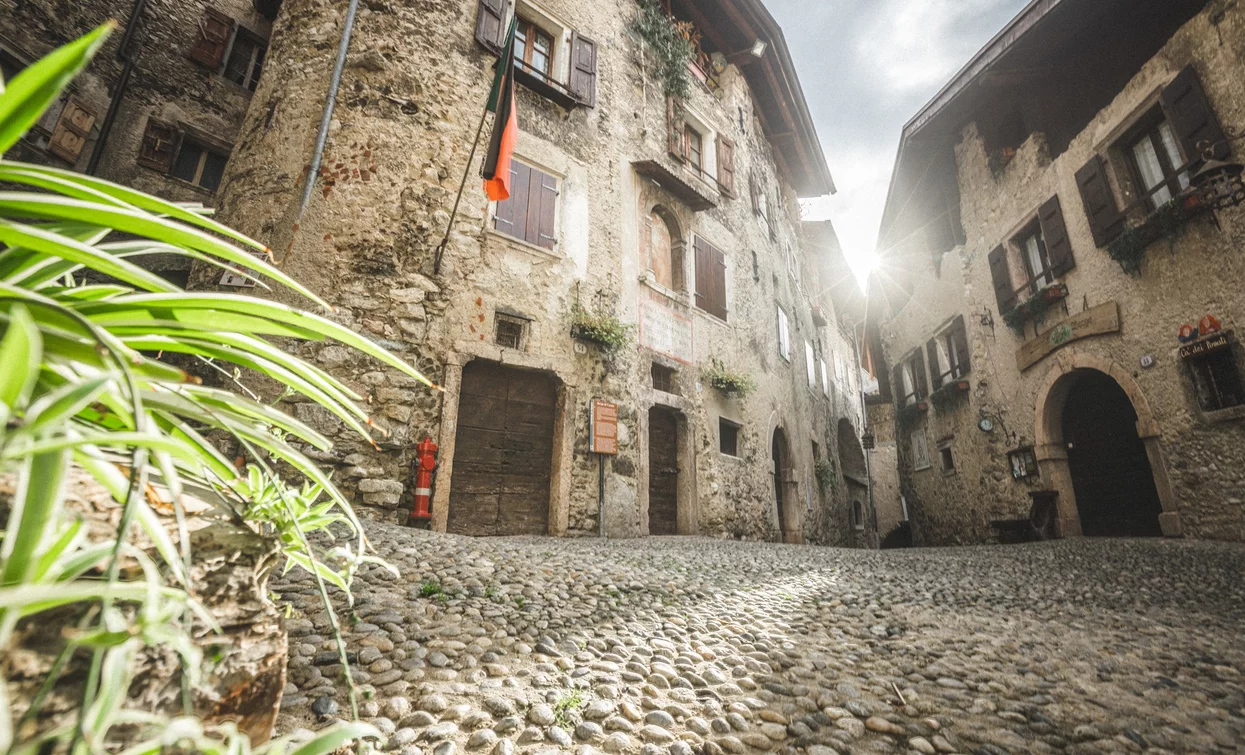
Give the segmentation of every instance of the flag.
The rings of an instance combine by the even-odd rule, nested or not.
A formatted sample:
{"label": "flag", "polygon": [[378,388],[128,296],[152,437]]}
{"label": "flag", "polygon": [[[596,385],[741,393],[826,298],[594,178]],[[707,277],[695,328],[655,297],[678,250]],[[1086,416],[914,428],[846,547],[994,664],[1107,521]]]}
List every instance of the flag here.
{"label": "flag", "polygon": [[511,185],[511,158],[516,144],[518,131],[514,95],[514,57],[513,52],[517,23],[517,16],[512,19],[497,67],[486,109],[495,114],[493,129],[483,168],[484,188],[490,200],[501,201],[509,198]]}

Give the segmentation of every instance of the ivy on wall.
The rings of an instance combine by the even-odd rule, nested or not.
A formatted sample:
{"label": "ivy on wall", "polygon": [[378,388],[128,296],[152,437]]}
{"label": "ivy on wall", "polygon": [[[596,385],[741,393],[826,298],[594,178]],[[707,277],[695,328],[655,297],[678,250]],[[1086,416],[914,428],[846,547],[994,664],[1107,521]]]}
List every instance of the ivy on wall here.
{"label": "ivy on wall", "polygon": [[655,0],[642,0],[639,11],[631,25],[631,30],[644,41],[656,59],[655,68],[666,95],[678,99],[686,98],[691,91],[691,80],[687,65],[693,60],[695,52],[690,40],[695,30],[690,22],[680,22],[666,14]]}

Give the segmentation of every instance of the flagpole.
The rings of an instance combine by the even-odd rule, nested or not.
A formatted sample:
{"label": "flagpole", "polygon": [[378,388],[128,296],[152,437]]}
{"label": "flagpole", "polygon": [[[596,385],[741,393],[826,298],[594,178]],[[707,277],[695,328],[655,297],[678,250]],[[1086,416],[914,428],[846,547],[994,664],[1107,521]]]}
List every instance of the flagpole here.
{"label": "flagpole", "polygon": [[439,275],[443,256],[448,243],[456,216],[471,168],[488,112],[487,104],[482,113],[476,136],[471,148],[460,186],[443,239],[437,247],[434,258],[433,275]]}

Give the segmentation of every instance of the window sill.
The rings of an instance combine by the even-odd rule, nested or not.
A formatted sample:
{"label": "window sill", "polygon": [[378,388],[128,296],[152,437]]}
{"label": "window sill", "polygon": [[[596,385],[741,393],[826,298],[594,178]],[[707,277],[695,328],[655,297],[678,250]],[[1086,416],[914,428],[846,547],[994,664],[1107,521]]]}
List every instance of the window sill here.
{"label": "window sill", "polygon": [[914,467],[914,472],[921,472],[928,471],[932,469],[932,465],[927,465],[922,467]]}
{"label": "window sill", "polygon": [[692,307],[693,311],[703,319],[717,324],[723,327],[730,327],[729,319],[730,315],[730,310],[727,311],[727,319],[723,319],[714,314],[693,305]]}
{"label": "window sill", "polygon": [[724,460],[728,460],[735,463],[744,463],[744,458],[739,455],[734,455],[726,453],[719,451],[719,457]]}
{"label": "window sill", "polygon": [[686,292],[680,292],[674,289],[668,287],[657,281],[651,270],[647,270],[638,278],[641,283],[656,292],[678,304],[685,306],[693,306],[689,301],[691,295]]}
{"label": "window sill", "polygon": [[1202,420],[1208,423],[1218,423],[1236,421],[1245,419],[1245,404],[1218,410],[1202,411],[1200,415]]}
{"label": "window sill", "polygon": [[514,68],[515,74],[515,82],[527,88],[538,95],[569,111],[580,105],[587,106],[586,104],[565,90],[560,82],[551,82],[528,70],[517,62]]}
{"label": "window sill", "polygon": [[488,227],[485,231],[487,237],[491,237],[516,250],[548,259],[561,261],[567,258],[560,252],[556,243],[553,250],[546,249]]}

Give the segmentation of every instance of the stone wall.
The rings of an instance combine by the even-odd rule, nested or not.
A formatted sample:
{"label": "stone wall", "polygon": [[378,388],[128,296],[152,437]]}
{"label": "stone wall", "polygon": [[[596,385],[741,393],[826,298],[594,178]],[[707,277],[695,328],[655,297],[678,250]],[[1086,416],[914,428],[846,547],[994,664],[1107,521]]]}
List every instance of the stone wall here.
{"label": "stone wall", "polygon": [[[453,471],[458,386],[463,366],[478,358],[550,372],[560,381],[549,534],[597,533],[597,461],[589,452],[587,418],[594,397],[620,406],[620,454],[607,462],[606,521],[609,536],[647,534],[648,409],[666,405],[681,413],[680,532],[774,538],[780,533],[769,447],[775,428],[784,430],[792,452],[787,535],[825,542],[847,542],[845,496],[819,490],[813,478],[813,442],[835,459],[835,425],[845,415],[860,429],[853,375],[810,389],[805,372],[804,343],[811,340],[833,369],[833,353],[850,356],[850,339],[838,325],[814,326],[808,299],[821,290],[814,265],[799,252],[797,198],[775,166],[771,145],[759,126],[747,80],[734,65],[725,68],[718,97],[698,87],[686,105],[695,116],[735,141],[736,197],[725,197],[709,186],[717,207],[695,213],[631,167],[631,161],[666,158],[666,101],[628,28],[635,4],[551,0],[540,7],[560,23],[597,42],[597,105],[566,109],[520,86],[518,158],[559,177],[557,244],[549,251],[496,233],[473,166],[440,274],[434,275],[432,258],[453,204],[491,78],[493,59],[474,39],[476,4],[435,0],[364,2],[359,12],[318,187],[305,214],[298,216],[299,194],[327,87],[343,8],[320,0],[287,0],[275,24],[268,64],[222,186],[221,218],[271,245],[283,269],[338,306],[333,316],[417,364],[447,391],[436,394],[333,346],[306,343],[298,348],[366,396],[385,439],[378,454],[349,436],[336,437],[342,456],[323,457],[374,516],[404,518],[411,506],[409,473],[416,441],[428,435],[441,445],[433,526],[444,527]],[[683,281],[694,281],[692,233],[710,240],[727,255],[727,321],[695,309],[690,290],[673,291],[652,282],[642,257],[643,218],[656,202],[674,211],[685,246]],[[640,324],[642,303],[653,302],[692,321],[693,349],[685,364],[636,343],[609,357],[568,337],[572,306],[609,309],[628,325]],[[752,376],[760,388],[742,401],[718,396],[698,375],[714,358]],[[774,241],[754,218],[747,190],[751,174],[780,191]],[[528,320],[526,349],[501,348],[492,341],[497,311],[521,313]],[[741,424],[739,459],[718,454],[719,416]],[[678,397],[652,389],[649,368],[654,360],[677,369]],[[791,315],[791,362],[780,359],[775,347],[778,303]],[[300,417],[334,436],[340,427],[312,407],[294,407]],[[803,266],[803,284],[797,288],[785,261],[790,246]]]}
{"label": "stone wall", "polygon": [[[1245,118],[1245,85],[1239,75],[1245,43],[1245,18],[1231,11],[1216,30],[1203,12],[1180,29],[1071,143],[1067,150],[1052,159],[1042,134],[1032,135],[997,176],[991,171],[982,139],[974,123],[965,127],[956,151],[966,243],[945,254],[937,265],[918,244],[898,254],[916,270],[914,296],[882,327],[887,360],[892,365],[933,336],[938,326],[957,314],[965,317],[972,360],[969,400],[947,412],[931,409],[912,426],[899,428],[899,466],[918,542],[933,544],[980,542],[990,537],[990,520],[1028,516],[1032,489],[1061,488],[1060,515],[1066,535],[1080,532],[1074,498],[1061,470],[1066,471],[1066,451],[1039,418],[1055,404],[1039,405],[1060,376],[1086,366],[1111,374],[1132,397],[1163,504],[1165,533],[1212,539],[1244,540],[1245,430],[1232,412],[1201,412],[1187,370],[1178,355],[1177,330],[1212,313],[1230,330],[1245,326],[1240,292],[1245,276],[1237,254],[1245,237],[1245,212],[1238,208],[1195,219],[1182,234],[1150,244],[1140,276],[1130,277],[1093,241],[1074,174],[1095,154],[1104,152],[1134,120],[1155,104],[1157,93],[1192,62],[1221,123],[1233,127]],[[1122,330],[1066,344],[1024,371],[1018,368],[1016,352],[1024,341],[1003,324],[995,299],[987,256],[991,249],[1011,238],[1048,198],[1058,194],[1077,265],[1063,279],[1071,292],[1064,304],[1047,315],[1043,329],[1100,304],[1118,302]],[[1036,444],[1043,478],[1028,482],[1011,479],[1007,451]],[[910,435],[924,431],[933,463],[930,469],[914,470]],[[956,461],[955,473],[941,473],[936,455],[939,441],[951,444]],[[1119,202],[1122,166],[1112,161],[1111,178]],[[986,433],[976,426],[985,417],[994,428]],[[1240,345],[1232,347],[1237,364],[1242,365]],[[1152,368],[1140,366],[1146,355],[1155,358]]]}

